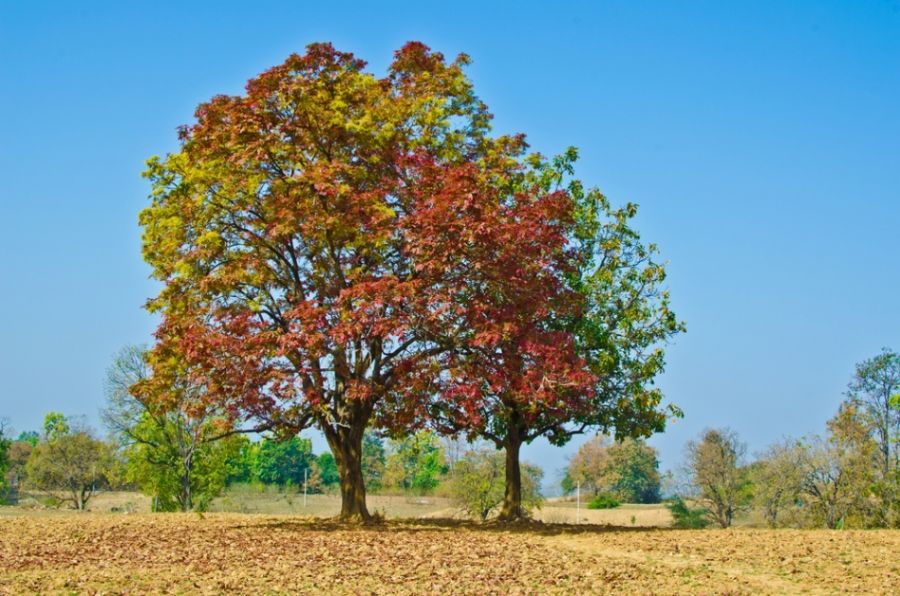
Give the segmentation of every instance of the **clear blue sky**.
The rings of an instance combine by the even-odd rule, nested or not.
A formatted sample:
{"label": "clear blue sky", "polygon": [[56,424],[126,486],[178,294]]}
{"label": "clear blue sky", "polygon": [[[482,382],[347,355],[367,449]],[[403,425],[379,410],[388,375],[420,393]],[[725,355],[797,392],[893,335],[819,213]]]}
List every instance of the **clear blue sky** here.
{"label": "clear blue sky", "polygon": [[[662,387],[687,415],[654,441],[667,468],[679,463],[684,442],[708,426],[732,426],[755,451],[780,436],[819,432],[838,404],[854,363],[888,346],[900,347],[900,2],[884,0],[792,2],[652,2],[530,3],[456,2],[364,3],[292,2],[6,2],[0,4],[0,410],[18,430],[37,428],[45,412],[52,409],[98,421],[104,369],[119,346],[148,341],[154,322],[140,307],[155,290],[140,256],[137,212],[146,204],[147,186],[139,175],[146,157],[176,149],[175,126],[190,122],[195,105],[218,93],[238,93],[247,79],[313,41],[327,40],[368,60],[373,72],[382,73],[394,50],[408,40],[419,39],[450,56],[465,51],[475,60],[469,74],[494,113],[498,132],[526,131],[534,148],[549,154],[575,144],[581,151],[580,175],[616,202],[635,201],[641,206],[638,224],[645,238],[658,243],[669,264],[672,301],[690,330],[671,347]],[[579,441],[563,451],[537,445],[525,453],[554,476]]]}

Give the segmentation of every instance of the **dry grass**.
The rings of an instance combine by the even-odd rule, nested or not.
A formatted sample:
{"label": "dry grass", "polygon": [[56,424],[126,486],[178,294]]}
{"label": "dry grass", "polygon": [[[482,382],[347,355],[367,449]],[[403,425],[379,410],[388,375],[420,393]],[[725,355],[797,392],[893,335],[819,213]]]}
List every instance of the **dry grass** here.
{"label": "dry grass", "polygon": [[228,590],[249,593],[602,593],[607,592],[630,593],[900,593],[900,531],[860,532],[739,530],[678,531],[527,524],[511,527],[444,521],[408,521],[361,527],[299,517],[228,514],[73,514],[38,517],[24,516],[0,519],[0,593],[106,592],[220,593]]}

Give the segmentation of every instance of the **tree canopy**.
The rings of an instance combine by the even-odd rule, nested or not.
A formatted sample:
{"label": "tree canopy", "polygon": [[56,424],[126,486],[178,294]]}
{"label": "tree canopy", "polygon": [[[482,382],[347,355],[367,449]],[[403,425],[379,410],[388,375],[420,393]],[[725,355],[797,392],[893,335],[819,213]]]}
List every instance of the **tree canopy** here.
{"label": "tree canopy", "polygon": [[249,81],[242,96],[218,96],[198,107],[195,123],[181,128],[179,151],[147,162],[153,202],[142,214],[144,256],[164,288],[147,306],[163,317],[149,361],[153,375],[135,391],[164,400],[168,388],[182,380],[199,389],[194,397],[234,420],[253,420],[285,434],[315,424],[327,438],[340,473],[343,518],[368,519],[362,463],[362,438],[370,424],[407,431],[430,419],[440,419],[444,430],[489,438],[507,451],[507,517],[521,515],[518,452],[522,443],[543,435],[558,443],[593,425],[624,435],[644,435],[662,428],[666,417],[658,390],[647,388],[664,364],[660,343],[681,329],[660,286],[665,272],[629,225],[635,206],[613,209],[599,191],[585,189],[573,178],[574,149],[554,161],[529,153],[523,136],[490,136],[490,116],[464,72],[468,56],[449,60],[414,41],[398,50],[385,78],[375,78],[355,56],[318,43]]}

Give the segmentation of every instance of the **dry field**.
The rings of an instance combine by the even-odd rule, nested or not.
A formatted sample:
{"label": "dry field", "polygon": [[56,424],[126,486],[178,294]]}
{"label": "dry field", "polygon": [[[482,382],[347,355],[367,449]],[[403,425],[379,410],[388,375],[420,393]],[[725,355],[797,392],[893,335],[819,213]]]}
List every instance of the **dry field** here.
{"label": "dry field", "polygon": [[71,514],[0,518],[0,593],[218,593],[233,591],[248,593],[589,593],[717,593],[740,594],[779,593],[900,593],[900,532],[882,531],[855,532],[738,530],[679,531],[660,529],[617,529],[581,526],[527,525],[513,528],[436,520],[398,521],[367,527],[343,526],[322,519],[246,514]]}
{"label": "dry field", "polygon": [[[330,518],[339,514],[341,504],[339,495],[310,494],[305,503],[302,495],[294,491],[252,490],[244,488],[229,489],[223,496],[214,499],[211,505],[211,513],[243,513]],[[671,515],[664,505],[623,505],[615,509],[589,510],[583,503],[579,511],[574,501],[561,499],[548,499],[540,509],[533,512],[536,520],[552,524],[572,524],[576,523],[630,527],[668,527],[671,523]],[[434,518],[442,519],[463,517],[451,499],[431,496],[423,497],[396,495],[368,495],[367,500],[369,510],[389,519]],[[88,502],[88,510],[97,513],[149,513],[151,509],[151,498],[135,492],[100,492]],[[0,517],[15,515],[47,516],[68,514],[68,510],[39,507],[34,499],[25,498],[21,506],[0,506]]]}

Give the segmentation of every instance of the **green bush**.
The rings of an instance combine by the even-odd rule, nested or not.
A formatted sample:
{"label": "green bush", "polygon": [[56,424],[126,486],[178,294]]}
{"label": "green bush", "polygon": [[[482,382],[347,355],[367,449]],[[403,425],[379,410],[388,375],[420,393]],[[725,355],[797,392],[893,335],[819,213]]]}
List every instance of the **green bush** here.
{"label": "green bush", "polygon": [[598,493],[587,505],[588,509],[610,509],[619,507],[621,502],[609,493]]}
{"label": "green bush", "polygon": [[705,508],[691,508],[679,497],[677,497],[670,502],[666,504],[673,517],[673,527],[683,529],[701,529],[709,525],[708,512]]}

